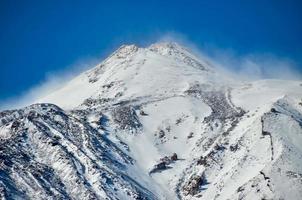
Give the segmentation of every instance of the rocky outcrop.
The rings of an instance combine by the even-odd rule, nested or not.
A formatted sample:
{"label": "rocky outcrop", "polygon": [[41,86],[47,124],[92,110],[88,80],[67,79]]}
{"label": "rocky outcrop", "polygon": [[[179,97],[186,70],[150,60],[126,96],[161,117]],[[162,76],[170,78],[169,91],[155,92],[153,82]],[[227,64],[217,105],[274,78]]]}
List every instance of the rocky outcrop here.
{"label": "rocky outcrop", "polygon": [[133,162],[132,158],[125,153],[111,141],[105,137],[97,130],[92,127],[85,121],[70,115],[55,105],[49,104],[36,104],[25,108],[18,110],[0,112],[1,131],[8,131],[7,137],[0,133],[0,190],[3,198],[24,199],[102,199],[106,198],[115,199],[119,199],[117,191],[121,192],[128,191],[125,195],[132,199],[154,199],[154,195],[127,175],[122,175],[126,165],[131,165]]}
{"label": "rocky outcrop", "polygon": [[160,159],[158,163],[154,165],[154,167],[150,170],[149,174],[151,175],[151,174],[160,172],[164,170],[166,170],[172,168],[170,165],[178,160],[178,157],[176,153],[173,153],[172,156],[166,156]]}
{"label": "rocky outcrop", "polygon": [[184,185],[182,189],[185,196],[189,195],[193,196],[197,194],[202,190],[202,186],[206,185],[207,183],[207,181],[204,173],[200,174],[202,175],[194,175],[191,177],[189,179],[185,185]]}
{"label": "rocky outcrop", "polygon": [[112,113],[112,117],[115,123],[118,124],[119,128],[123,130],[129,130],[134,131],[138,130],[142,126],[139,120],[135,110],[133,107],[129,106],[120,106],[116,108],[115,108]]}

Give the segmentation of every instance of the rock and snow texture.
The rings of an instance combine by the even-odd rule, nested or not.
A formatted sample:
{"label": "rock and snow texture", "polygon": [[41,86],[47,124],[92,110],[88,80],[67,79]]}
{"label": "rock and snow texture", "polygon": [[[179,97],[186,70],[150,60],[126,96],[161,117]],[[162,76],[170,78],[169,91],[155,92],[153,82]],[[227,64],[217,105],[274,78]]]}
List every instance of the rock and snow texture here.
{"label": "rock and snow texture", "polygon": [[253,199],[299,199],[302,193],[302,83],[297,81],[265,80],[250,82],[243,82],[229,78],[210,64],[176,43],[156,43],[147,48],[140,48],[134,45],[122,46],[104,61],[90,70],[81,74],[56,91],[41,99],[37,100],[36,104],[20,109],[0,112],[0,199]]}

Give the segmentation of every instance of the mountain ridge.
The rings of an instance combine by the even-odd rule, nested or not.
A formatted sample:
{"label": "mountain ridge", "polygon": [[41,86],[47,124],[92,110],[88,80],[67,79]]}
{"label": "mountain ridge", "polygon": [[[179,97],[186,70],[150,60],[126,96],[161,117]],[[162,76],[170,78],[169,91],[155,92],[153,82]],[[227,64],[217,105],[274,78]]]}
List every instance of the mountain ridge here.
{"label": "mountain ridge", "polygon": [[76,77],[56,91],[36,101],[36,103],[25,108],[0,112],[0,191],[2,199],[177,199],[297,199],[301,195],[302,173],[300,166],[302,162],[302,102],[301,81],[276,80],[239,81],[224,74],[207,61],[200,58],[176,43],[157,43],[145,48],[141,48],[135,45],[123,45],[98,65]]}

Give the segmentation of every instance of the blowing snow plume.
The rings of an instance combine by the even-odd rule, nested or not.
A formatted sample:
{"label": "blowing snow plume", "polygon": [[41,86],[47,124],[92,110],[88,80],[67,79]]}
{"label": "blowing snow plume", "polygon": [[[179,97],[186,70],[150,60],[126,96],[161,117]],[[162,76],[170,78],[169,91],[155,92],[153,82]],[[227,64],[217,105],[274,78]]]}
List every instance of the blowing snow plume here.
{"label": "blowing snow plume", "polygon": [[84,71],[96,65],[99,60],[94,58],[86,58],[75,62],[71,65],[59,71],[49,72],[45,73],[45,78],[40,83],[25,91],[19,96],[15,97],[8,98],[0,101],[0,110],[16,108],[20,108],[29,105],[33,103],[37,100],[60,88],[69,81]]}
{"label": "blowing snow plume", "polygon": [[292,59],[287,57],[274,55],[273,53],[267,52],[250,53],[246,54],[240,54],[236,52],[236,49],[229,48],[225,49],[214,46],[206,42],[201,46],[197,46],[184,35],[172,31],[163,35],[157,42],[176,42],[187,48],[195,54],[201,59],[204,59],[211,63],[216,67],[225,72],[228,73],[236,78],[243,80],[275,79],[296,80],[302,80],[302,73],[297,63]]}

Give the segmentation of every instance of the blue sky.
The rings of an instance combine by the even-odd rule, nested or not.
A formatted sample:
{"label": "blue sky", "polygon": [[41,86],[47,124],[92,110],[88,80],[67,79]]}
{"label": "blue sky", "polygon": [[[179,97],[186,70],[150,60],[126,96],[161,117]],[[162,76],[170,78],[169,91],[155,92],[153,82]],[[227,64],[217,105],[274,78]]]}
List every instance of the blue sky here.
{"label": "blue sky", "polygon": [[136,43],[140,45],[146,45],[166,34],[172,33],[180,35],[200,48],[209,47],[231,50],[238,56],[243,56],[249,54],[271,54],[277,57],[282,57],[293,61],[297,70],[301,72],[302,56],[302,28],[301,24],[302,14],[302,1],[261,0],[245,1],[192,0],[180,1],[175,0],[143,1],[90,1],[70,1],[66,0],[62,1],[49,0],[39,1],[0,0],[0,7],[0,64],[0,101],[19,96],[31,88],[40,84],[46,79],[49,73],[65,70],[79,61],[92,58],[102,58],[123,43]]}

